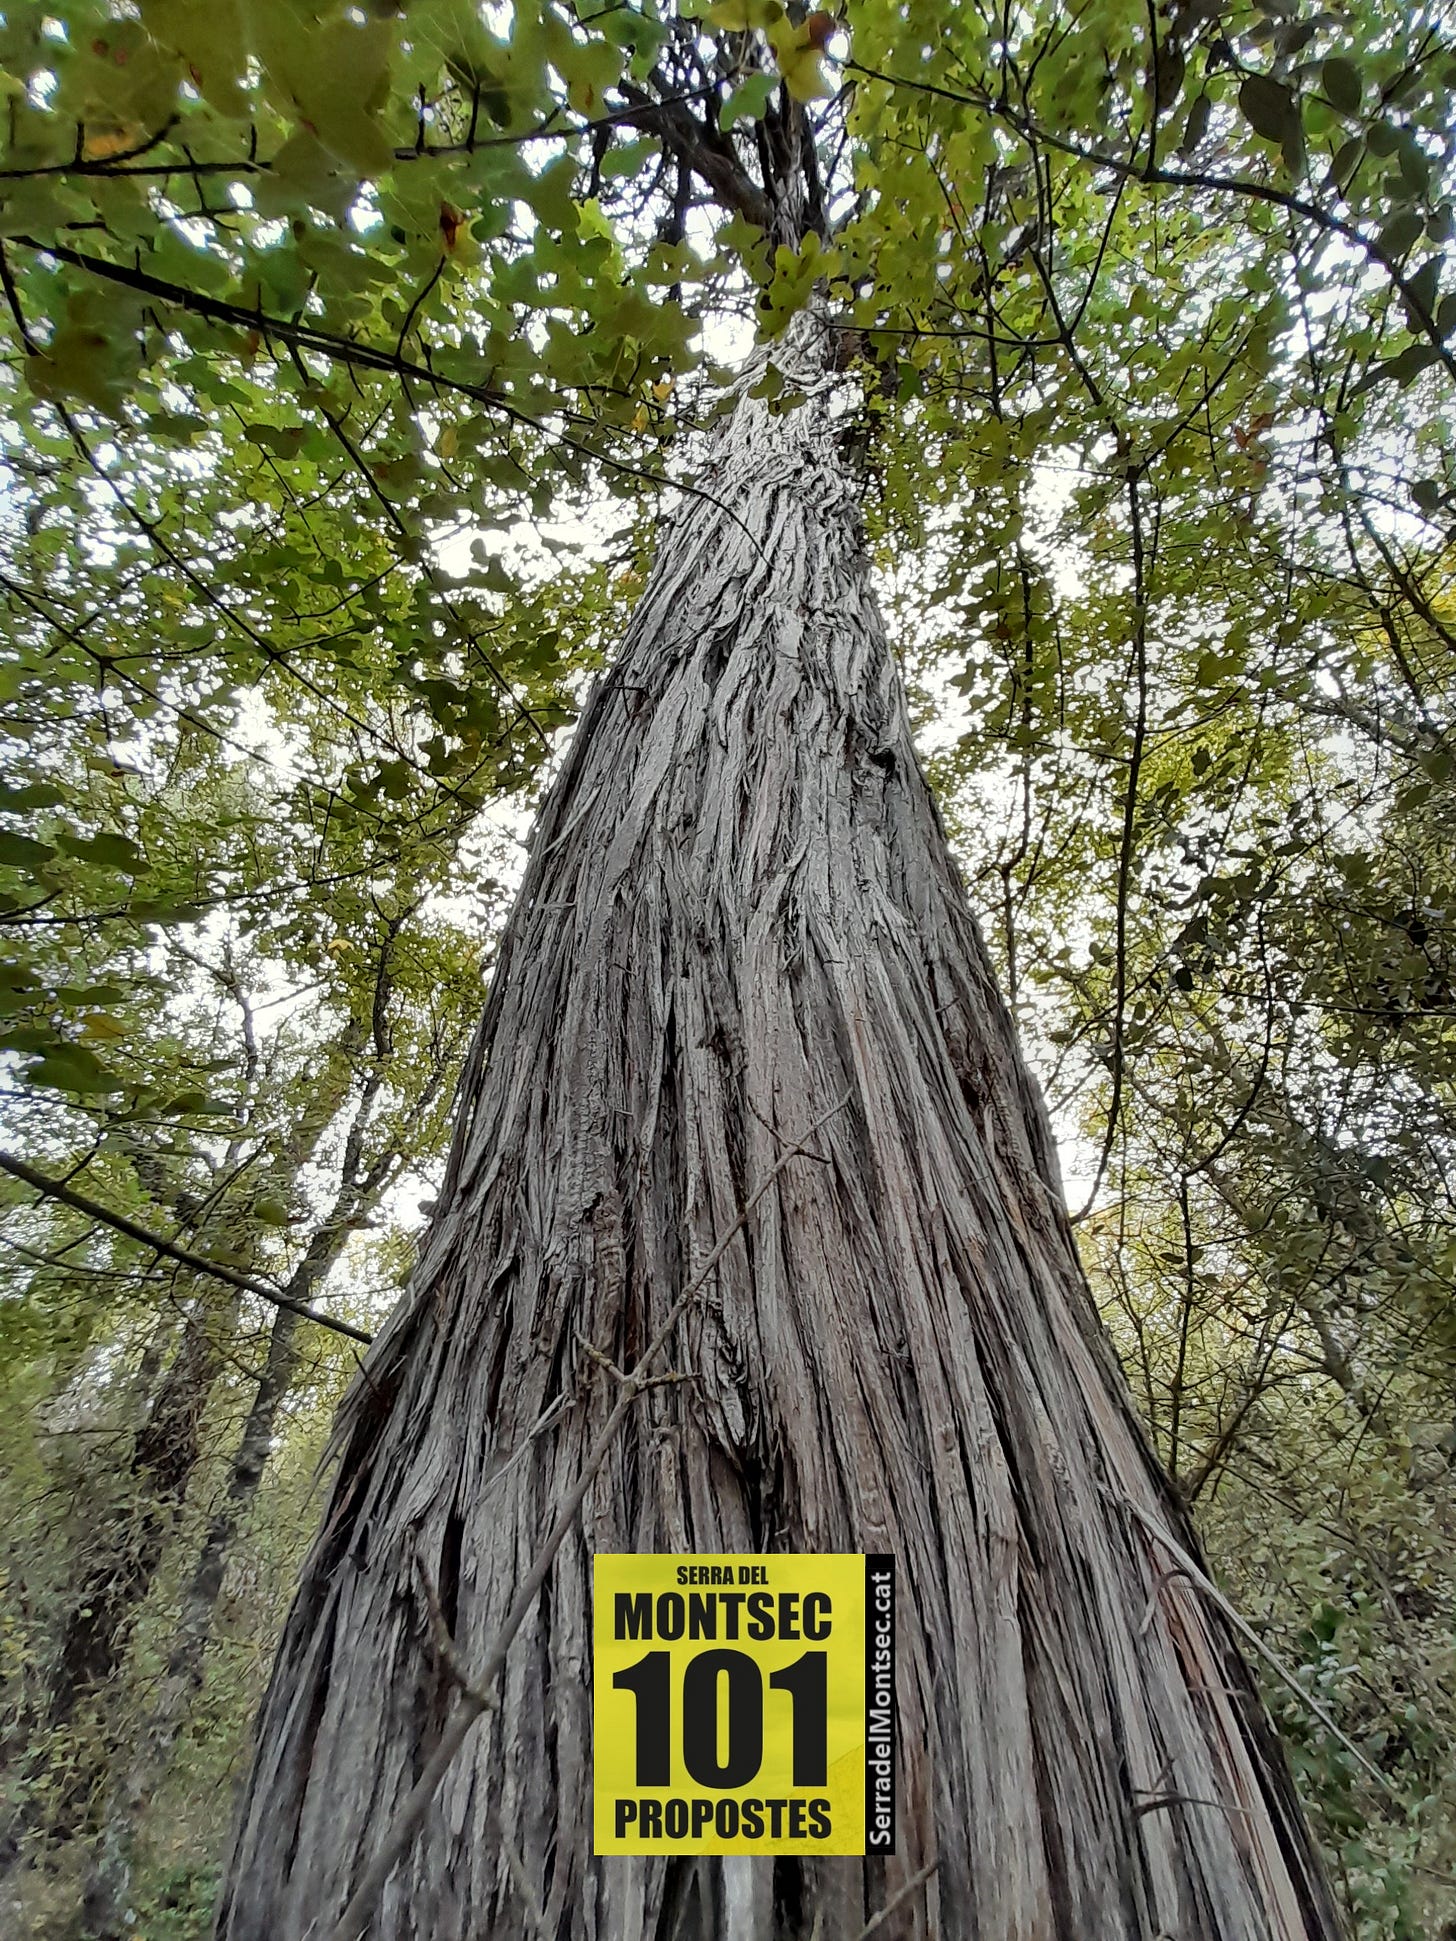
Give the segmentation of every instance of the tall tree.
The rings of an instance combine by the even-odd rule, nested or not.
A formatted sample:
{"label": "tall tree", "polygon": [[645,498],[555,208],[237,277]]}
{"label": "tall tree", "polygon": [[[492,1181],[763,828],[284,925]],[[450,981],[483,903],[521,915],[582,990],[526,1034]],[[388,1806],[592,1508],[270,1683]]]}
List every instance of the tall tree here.
{"label": "tall tree", "polygon": [[[870,588],[825,322],[812,313],[778,353],[805,401],[789,415],[743,395],[669,533],[619,659],[593,697],[540,826],[469,1077],[445,1195],[409,1299],[374,1352],[346,1419],[335,1495],[281,1647],[219,1928],[225,1936],[301,1935],[338,1912],[460,1703],[451,1662],[431,1642],[431,1585],[462,1662],[482,1658],[617,1397],[594,1357],[629,1366],[719,1243],[752,1208],[673,1344],[685,1380],[649,1390],[628,1418],[504,1674],[500,1708],[463,1750],[383,1900],[382,1932],[522,1932],[623,1932],[730,1932],[734,1891],[749,1895],[751,1933],[854,1932],[903,1881],[939,1859],[918,1932],[1312,1935],[1335,1930],[1290,1785],[1222,1619],[1177,1564],[1195,1543],[1138,1430],[1075,1261],[1049,1134],[916,764],[897,676]],[[785,1864],[738,1889],[724,1864],[590,1866],[587,1659],[592,1550],[891,1549],[902,1559],[910,1613],[899,1697],[907,1812],[895,1865]]]}
{"label": "tall tree", "polygon": [[[1323,352],[1304,297],[1335,240],[1379,286],[1353,289],[1358,344],[1320,396],[1333,472],[1344,476],[1361,398],[1452,364],[1441,335],[1441,262],[1406,259],[1450,228],[1435,167],[1440,35],[1373,16],[1377,89],[1319,19],[1230,28],[1209,9],[983,17],[976,8],[856,10],[844,91],[825,79],[835,21],[769,0],[717,0],[702,20],[519,4],[500,40],[472,6],[420,0],[402,16],[309,8],[184,10],[159,0],[119,23],[80,5],[10,33],[13,100],[6,291],[36,416],[115,489],[82,416],[226,396],[239,370],[299,416],[246,429],[279,465],[321,443],[381,509],[400,559],[418,559],[460,454],[501,494],[531,485],[541,511],[597,457],[621,484],[655,469],[644,440],[688,395],[695,306],[753,307],[773,345],[740,385],[689,482],[620,660],[598,688],[543,823],[468,1081],[448,1185],[419,1277],[345,1416],[339,1490],[285,1639],[222,1919],[233,1935],[302,1931],[353,1896],[351,1932],[386,1879],[385,1925],[640,1926],[649,1899],[662,1932],[723,1927],[746,1890],[750,1929],[852,1925],[889,1891],[872,1869],[781,1867],[749,1890],[726,1868],[629,1867],[583,1880],[585,1554],[612,1542],[886,1543],[906,1557],[919,1632],[902,1736],[913,1784],[900,1873],[922,1890],[901,1918],[920,1930],[1325,1933],[1332,1923],[1283,1772],[1176,1503],[1147,1456],[1078,1276],[1044,1124],[916,769],[859,523],[868,453],[892,532],[915,528],[917,486],[972,487],[954,569],[1004,562],[984,607],[1015,659],[1007,715],[1030,751],[1053,664],[1007,460],[1048,431],[1093,458],[1121,565],[1100,591],[1135,704],[1118,810],[1105,1170],[1129,1091],[1132,904],[1153,746],[1153,604],[1165,506],[1192,444],[1233,424],[1240,456],[1203,532],[1234,536],[1262,490],[1263,392],[1292,343]],[[1156,393],[1116,396],[1101,359],[1160,298],[1221,200],[1246,216],[1208,283],[1180,289]],[[332,631],[277,632],[275,592],[241,560],[237,599],[183,560],[190,597],[241,641],[243,660],[305,680]],[[468,1740],[478,1662],[547,1722],[548,1761],[527,1762],[498,1724]],[[599,1358],[630,1364],[699,1282],[677,1330],[682,1381],[611,1391]],[[121,506],[175,569],[178,493]],[[458,727],[458,657],[444,682],[407,645],[397,671]],[[1416,704],[1425,700],[1397,620],[1390,651]],[[1333,151],[1325,194],[1304,187],[1310,148]],[[476,672],[511,697],[511,667],[478,652]],[[407,752],[379,772],[384,790],[407,785]],[[1414,504],[1439,510],[1443,482],[1420,479]],[[11,852],[45,887],[50,855]],[[1161,122],[1182,103],[1177,164]]]}

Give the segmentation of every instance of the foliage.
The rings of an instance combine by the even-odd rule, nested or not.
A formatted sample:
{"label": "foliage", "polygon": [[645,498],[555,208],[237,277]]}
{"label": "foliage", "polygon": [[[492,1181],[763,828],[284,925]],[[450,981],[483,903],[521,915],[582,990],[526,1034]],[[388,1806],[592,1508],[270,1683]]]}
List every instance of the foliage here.
{"label": "foliage", "polygon": [[[1396,1938],[1455,1922],[1452,1771],[1452,1019],[1456,1017],[1452,581],[1452,35],[1445,15],[1365,0],[1339,16],[1293,2],[999,9],[856,0],[841,19],[768,0],[511,5],[59,0],[0,26],[0,279],[5,293],[0,1008],[7,1148],[183,1250],[282,1289],[340,1210],[352,1225],[318,1280],[329,1311],[367,1329],[402,1274],[511,875],[512,834],[634,589],[654,495],[693,476],[725,371],[758,329],[766,394],[793,408],[772,344],[796,307],[821,302],[839,330],[866,468],[866,514],[939,791],[1065,1134],[1084,1255],[1158,1447],[1194,1505],[1236,1601],[1387,1779],[1381,1790],[1281,1685],[1269,1690],[1358,1932]],[[7,1624],[11,1785],[57,1787],[13,1754],[46,1705],[66,1602],[109,1530],[130,1557],[149,1515],[135,1440],[199,1313],[225,1367],[201,1395],[196,1457],[131,1620],[125,1676],[52,1746],[91,1735],[122,1757],[259,1380],[267,1301],[205,1293],[195,1271],[12,1179],[3,1192]],[[350,1351],[310,1330],[257,1509],[244,1522],[224,1597],[182,1761],[153,1820],[144,1933],[200,1931],[235,1753],[306,1521],[304,1479]]]}

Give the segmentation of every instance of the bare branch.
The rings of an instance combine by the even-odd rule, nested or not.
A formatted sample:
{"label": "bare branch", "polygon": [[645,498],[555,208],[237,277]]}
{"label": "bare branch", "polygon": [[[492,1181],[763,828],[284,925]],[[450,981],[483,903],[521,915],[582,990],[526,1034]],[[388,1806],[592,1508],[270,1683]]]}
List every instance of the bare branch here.
{"label": "bare branch", "polygon": [[278,1308],[294,1313],[324,1328],[368,1345],[373,1337],[368,1332],[324,1314],[263,1283],[222,1264],[205,1259],[78,1192],[70,1186],[43,1173],[8,1152],[0,1151],[0,1169],[28,1186],[46,1198],[68,1206],[189,1269],[252,1294]]}

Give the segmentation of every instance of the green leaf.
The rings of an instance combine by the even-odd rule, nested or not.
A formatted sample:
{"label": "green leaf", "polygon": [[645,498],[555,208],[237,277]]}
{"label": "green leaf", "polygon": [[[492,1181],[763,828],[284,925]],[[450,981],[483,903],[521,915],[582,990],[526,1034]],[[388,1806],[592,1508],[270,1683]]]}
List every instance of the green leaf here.
{"label": "green leaf", "polygon": [[55,858],[57,852],[53,846],[16,832],[0,829],[0,866],[21,869],[31,874],[43,868]]}
{"label": "green leaf", "polygon": [[22,1053],[48,1052],[63,1044],[55,1027],[47,1024],[33,1025],[13,1025],[0,1029],[0,1049]]}
{"label": "green leaf", "polygon": [[197,1090],[187,1090],[169,1098],[161,1109],[164,1117],[233,1117],[232,1104],[214,1102],[207,1093]]}
{"label": "green leaf", "polygon": [[1442,491],[1438,481],[1423,479],[1414,483],[1411,488],[1412,499],[1423,512],[1434,514],[1439,510],[1442,499]]}
{"label": "green leaf", "polygon": [[577,167],[574,157],[568,154],[558,156],[533,179],[525,192],[525,198],[543,224],[556,231],[563,231],[576,226],[576,205],[572,199]]}
{"label": "green leaf", "polygon": [[1417,210],[1408,208],[1399,211],[1381,228],[1377,240],[1380,249],[1390,258],[1397,261],[1404,257],[1422,235],[1425,220]]}
{"label": "green leaf", "polygon": [[105,1012],[92,1012],[81,1018],[78,1027],[82,1036],[89,1041],[115,1042],[128,1036],[128,1028],[125,1023]]}
{"label": "green leaf", "polygon": [[128,915],[139,922],[158,924],[190,923],[199,920],[203,914],[202,909],[194,903],[155,898],[145,898],[133,901],[128,907]]}
{"label": "green leaf", "polygon": [[303,426],[284,426],[262,423],[247,425],[243,433],[248,442],[268,451],[280,458],[291,459],[296,458],[307,435],[307,428]]}
{"label": "green leaf", "polygon": [[1326,97],[1335,108],[1345,115],[1353,115],[1359,112],[1363,96],[1363,80],[1357,64],[1345,56],[1331,56],[1324,61],[1321,68],[1321,80]]}
{"label": "green leaf", "polygon": [[1400,143],[1401,132],[1399,128],[1387,121],[1379,121],[1371,125],[1367,130],[1365,138],[1372,153],[1381,156],[1388,156],[1395,153]]}
{"label": "green leaf", "polygon": [[1367,371],[1353,388],[1351,396],[1356,397],[1386,381],[1393,380],[1405,387],[1433,364],[1439,361],[1440,354],[1434,347],[1427,345],[1413,345],[1391,358],[1383,361]]}
{"label": "green leaf", "polygon": [[1421,315],[1431,316],[1436,307],[1436,296],[1443,259],[1437,256],[1428,259],[1406,279],[1406,289],[1401,293],[1406,309],[1407,321],[1412,331],[1418,333],[1425,328]]}
{"label": "green leaf", "polygon": [[777,87],[777,76],[761,73],[750,76],[729,94],[723,104],[720,114],[720,126],[727,131],[741,119],[761,119]]}
{"label": "green leaf", "polygon": [[135,874],[145,866],[145,857],[139,848],[129,837],[113,832],[103,832],[93,837],[79,837],[68,832],[57,835],[57,844],[66,853],[78,859]]}
{"label": "green leaf", "polygon": [[1363,137],[1357,136],[1346,140],[1335,153],[1331,161],[1329,180],[1332,186],[1342,191],[1348,187],[1365,153],[1365,142]]}
{"label": "green leaf", "polygon": [[1247,77],[1241,85],[1238,98],[1241,111],[1256,134],[1280,145],[1302,138],[1301,122],[1294,95],[1289,86],[1266,75],[1254,74]]}
{"label": "green leaf", "polygon": [[623,63],[622,50],[607,39],[596,39],[585,42],[565,40],[553,56],[553,64],[568,83],[568,98],[578,113],[590,117],[601,112],[603,94],[620,80]]}
{"label": "green leaf", "polygon": [[66,792],[52,784],[46,783],[24,784],[17,786],[0,783],[0,810],[21,811],[56,806],[66,801]]}
{"label": "green leaf", "polygon": [[1431,162],[1414,137],[1408,135],[1400,144],[1399,157],[1401,176],[1418,193],[1424,192],[1430,182]]}
{"label": "green leaf", "polygon": [[393,144],[378,114],[388,97],[389,71],[397,29],[395,21],[378,17],[352,20],[346,14],[302,31],[291,10],[276,4],[250,8],[257,51],[267,71],[272,97],[283,111],[291,114],[319,144],[365,179],[385,173],[393,163]]}
{"label": "green leaf", "polygon": [[632,51],[631,72],[639,80],[647,75],[670,36],[670,29],[666,23],[648,17],[629,8],[620,8],[601,17],[599,23],[602,34],[613,44]]}
{"label": "green leaf", "polygon": [[78,1094],[104,1094],[123,1089],[124,1082],[83,1046],[67,1043],[48,1048],[38,1063],[31,1067],[28,1076],[30,1082]]}
{"label": "green leaf", "polygon": [[238,0],[209,0],[201,6],[194,0],[140,0],[142,18],[150,34],[159,42],[176,50],[185,60],[188,76],[204,98],[223,115],[241,119],[248,114],[248,98],[242,84],[246,73],[247,50],[239,14]]}
{"label": "green leaf", "polygon": [[1196,152],[1206,136],[1211,116],[1211,101],[1207,93],[1200,93],[1191,106],[1177,151],[1181,156],[1190,157]]}

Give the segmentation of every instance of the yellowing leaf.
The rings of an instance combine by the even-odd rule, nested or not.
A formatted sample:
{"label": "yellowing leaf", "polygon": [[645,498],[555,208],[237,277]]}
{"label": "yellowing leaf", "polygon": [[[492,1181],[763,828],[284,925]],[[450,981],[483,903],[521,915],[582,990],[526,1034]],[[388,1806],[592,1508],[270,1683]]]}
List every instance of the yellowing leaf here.
{"label": "yellowing leaf", "polygon": [[181,61],[174,53],[152,42],[139,21],[111,19],[98,23],[98,31],[80,36],[74,58],[66,63],[52,103],[56,111],[87,127],[95,123],[103,130],[138,125],[152,133],[167,122],[175,107],[178,84],[185,77]]}
{"label": "yellowing leaf", "polygon": [[388,99],[391,66],[398,32],[396,21],[376,18],[357,23],[346,16],[328,21],[304,34],[288,9],[252,0],[247,14],[256,52],[264,65],[275,99],[291,108],[302,126],[330,154],[367,179],[387,172],[394,159],[394,147],[378,115]]}
{"label": "yellowing leaf", "polygon": [[551,61],[567,82],[569,100],[579,113],[590,116],[600,111],[604,92],[620,79],[624,58],[623,50],[604,40],[581,42],[563,37],[552,49]]}
{"label": "yellowing leaf", "polygon": [[90,1013],[80,1020],[80,1030],[83,1037],[92,1040],[111,1041],[127,1037],[127,1027],[119,1020],[105,1013]]}
{"label": "yellowing leaf", "polygon": [[770,25],[766,31],[785,85],[792,97],[801,102],[830,97],[835,92],[823,70],[819,15],[811,15],[808,20],[796,26],[786,18]]}
{"label": "yellowing leaf", "polygon": [[83,145],[83,157],[88,160],[105,160],[137,148],[147,137],[147,130],[139,122],[130,124],[87,128]]}
{"label": "yellowing leaf", "polygon": [[247,54],[237,0],[209,0],[202,6],[195,0],[141,0],[142,20],[153,39],[181,54],[191,81],[214,108],[227,115],[242,117],[248,113],[248,98],[241,84],[246,74]]}

